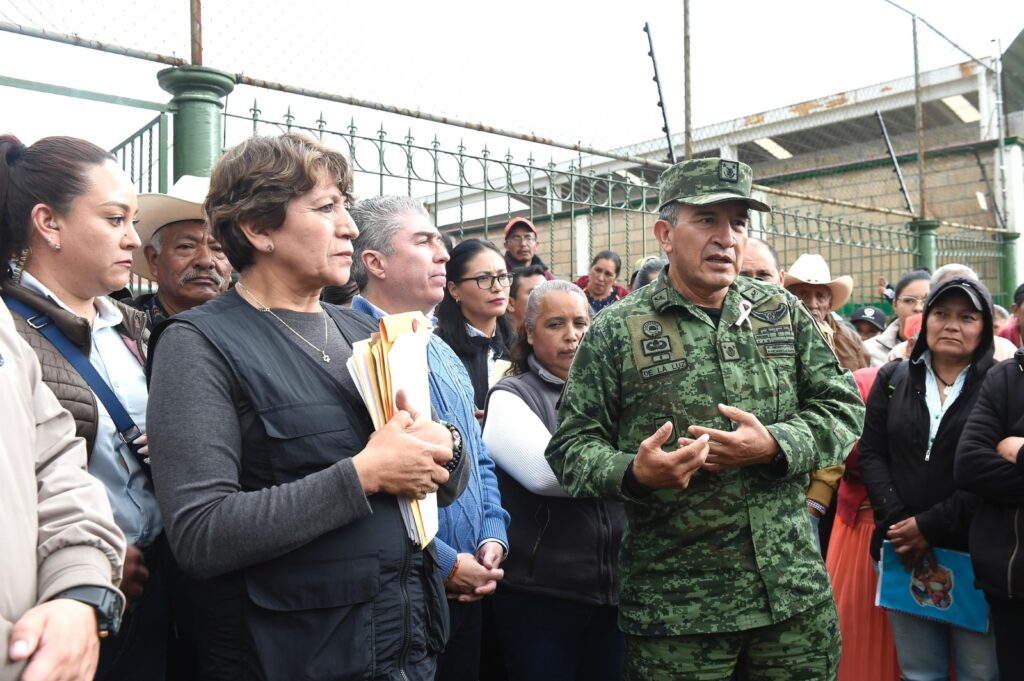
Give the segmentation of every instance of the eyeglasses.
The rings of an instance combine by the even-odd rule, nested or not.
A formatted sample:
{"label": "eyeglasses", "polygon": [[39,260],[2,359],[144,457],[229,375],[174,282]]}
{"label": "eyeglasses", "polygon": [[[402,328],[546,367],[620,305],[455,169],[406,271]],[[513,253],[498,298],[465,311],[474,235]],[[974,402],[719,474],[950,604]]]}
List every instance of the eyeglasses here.
{"label": "eyeglasses", "polygon": [[919,303],[923,305],[927,301],[927,296],[921,297],[917,297],[906,295],[902,296],[899,296],[896,300],[901,303],[908,305],[914,305]]}
{"label": "eyeglasses", "polygon": [[455,283],[461,283],[469,281],[474,281],[479,289],[486,290],[492,289],[496,282],[503,288],[508,288],[511,284],[513,280],[513,275],[507,272],[496,275],[482,275],[475,277],[469,277],[457,279]]}
{"label": "eyeglasses", "polygon": [[518,235],[505,238],[507,242],[519,244],[524,243],[533,243],[537,241],[537,236],[533,234],[528,234],[524,235]]}

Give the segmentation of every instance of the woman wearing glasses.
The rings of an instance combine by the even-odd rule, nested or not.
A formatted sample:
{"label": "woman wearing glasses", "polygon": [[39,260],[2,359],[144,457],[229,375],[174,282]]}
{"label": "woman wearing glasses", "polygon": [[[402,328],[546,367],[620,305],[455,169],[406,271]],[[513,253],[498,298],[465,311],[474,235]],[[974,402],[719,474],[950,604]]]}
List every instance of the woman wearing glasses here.
{"label": "woman wearing glasses", "polygon": [[864,342],[864,346],[871,359],[871,366],[880,367],[889,361],[888,357],[893,347],[905,340],[900,333],[906,318],[923,311],[925,301],[928,295],[930,274],[924,270],[915,270],[903,274],[896,286],[893,308],[896,317],[882,333]]}
{"label": "woman wearing glasses", "polygon": [[437,309],[438,327],[437,332],[459,356],[471,378],[474,392],[474,401],[478,410],[482,410],[496,362],[507,358],[513,331],[504,316],[507,307],[512,275],[507,271],[504,259],[496,247],[489,242],[477,239],[469,239],[462,242],[452,250],[446,266],[447,284],[443,299]]}

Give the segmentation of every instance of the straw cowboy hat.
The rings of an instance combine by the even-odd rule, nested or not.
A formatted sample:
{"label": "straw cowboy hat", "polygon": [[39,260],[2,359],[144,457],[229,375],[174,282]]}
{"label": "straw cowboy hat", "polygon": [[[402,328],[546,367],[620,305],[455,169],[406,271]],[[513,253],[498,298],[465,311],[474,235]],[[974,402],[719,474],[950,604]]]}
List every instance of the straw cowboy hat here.
{"label": "straw cowboy hat", "polygon": [[132,272],[148,279],[154,279],[145,255],[145,248],[160,229],[168,224],[184,220],[203,220],[202,205],[209,190],[209,178],[186,175],[182,175],[166,194],[152,193],[139,195],[139,220],[136,229],[142,244],[132,252]]}
{"label": "straw cowboy hat", "polygon": [[801,255],[785,273],[784,280],[784,287],[788,289],[793,285],[800,284],[820,285],[829,287],[832,293],[832,300],[831,309],[835,310],[843,306],[850,298],[854,285],[853,278],[849,276],[844,276],[832,278],[828,264],[820,254],[806,254]]}

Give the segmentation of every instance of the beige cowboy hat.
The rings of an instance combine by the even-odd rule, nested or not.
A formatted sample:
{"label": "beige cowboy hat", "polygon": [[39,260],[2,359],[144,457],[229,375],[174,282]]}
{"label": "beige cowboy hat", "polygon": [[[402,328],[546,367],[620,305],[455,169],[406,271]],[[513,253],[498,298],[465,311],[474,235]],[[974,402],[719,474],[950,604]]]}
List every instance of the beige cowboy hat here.
{"label": "beige cowboy hat", "polygon": [[832,278],[828,264],[820,254],[801,254],[785,273],[783,286],[788,289],[793,285],[800,284],[822,285],[830,288],[832,292],[832,311],[842,307],[850,298],[854,285],[853,277],[845,276]]}
{"label": "beige cowboy hat", "polygon": [[163,227],[171,223],[184,220],[203,220],[202,205],[209,190],[209,178],[186,175],[182,175],[166,194],[152,193],[140,194],[138,198],[139,208],[139,221],[135,227],[141,241],[141,246],[132,252],[132,272],[148,279],[154,279],[145,255],[145,248],[151,241],[153,236]]}

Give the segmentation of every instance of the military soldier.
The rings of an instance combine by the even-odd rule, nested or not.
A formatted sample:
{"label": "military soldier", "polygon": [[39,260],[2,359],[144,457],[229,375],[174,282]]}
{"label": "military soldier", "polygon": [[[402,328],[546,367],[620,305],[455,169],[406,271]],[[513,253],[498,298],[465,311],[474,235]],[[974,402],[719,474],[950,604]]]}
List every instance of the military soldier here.
{"label": "military soldier", "polygon": [[839,464],[860,430],[864,410],[851,375],[839,365],[809,313],[790,292],[738,276],[746,243],[750,209],[767,212],[768,206],[750,197],[752,175],[748,165],[729,160],[701,159],[676,164],[662,175],[655,234],[670,262],[657,281],[599,316],[578,349],[561,403],[559,428],[545,453],[566,492],[625,501],[629,524],[621,555],[621,625],[627,636],[626,678],[728,680],[740,658],[751,679],[835,679],[840,653],[839,628],[828,579],[803,504],[809,471]]}

